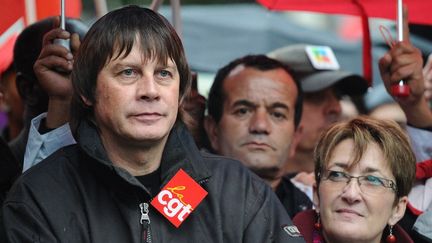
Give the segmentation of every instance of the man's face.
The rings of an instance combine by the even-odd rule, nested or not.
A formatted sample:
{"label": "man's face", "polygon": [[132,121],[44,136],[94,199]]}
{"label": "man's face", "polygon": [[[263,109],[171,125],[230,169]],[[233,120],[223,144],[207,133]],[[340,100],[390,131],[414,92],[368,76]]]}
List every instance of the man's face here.
{"label": "man's face", "polygon": [[332,87],[313,93],[305,93],[303,105],[303,109],[302,118],[300,124],[303,128],[302,132],[302,136],[298,146],[298,150],[312,151],[321,133],[333,123],[339,120],[341,116],[341,106],[339,102],[339,98],[334,89]]}
{"label": "man's face", "polygon": [[223,107],[223,114],[218,124],[213,123],[213,129],[207,129],[212,146],[218,153],[237,159],[260,175],[271,173],[280,169],[293,151],[295,146],[290,148],[295,131],[294,120],[294,111],[297,94],[296,86],[291,76],[284,70],[280,68],[267,71],[262,71],[247,67],[239,66],[233,70],[224,82],[223,91],[226,95]]}
{"label": "man's face", "polygon": [[149,60],[146,62],[143,58],[139,47],[136,43],[127,57],[109,61],[98,74],[96,90],[96,101],[94,105],[95,118],[101,132],[102,139],[106,142],[121,144],[125,145],[130,144],[137,144],[145,146],[153,144],[165,140],[175,122],[177,115],[179,103],[179,88],[180,80],[178,71],[175,63],[169,59],[165,66],[158,60]]}
{"label": "man's face", "polygon": [[24,107],[23,102],[19,94],[17,89],[15,80],[16,76],[15,72],[9,72],[6,74],[1,75],[0,80],[0,91],[2,94],[2,98],[0,101],[0,109],[7,112],[8,116],[9,122],[17,125],[22,126],[23,122],[23,117]]}

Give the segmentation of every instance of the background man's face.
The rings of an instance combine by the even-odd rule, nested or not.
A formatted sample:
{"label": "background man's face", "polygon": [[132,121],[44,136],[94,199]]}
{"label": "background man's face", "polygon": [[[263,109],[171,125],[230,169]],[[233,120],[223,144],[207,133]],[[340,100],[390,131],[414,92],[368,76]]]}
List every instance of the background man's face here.
{"label": "background man's face", "polygon": [[23,102],[18,92],[16,85],[16,76],[15,72],[9,72],[6,74],[2,74],[0,77],[0,91],[2,94],[2,99],[0,99],[0,109],[7,112],[9,122],[18,126],[23,126],[23,117],[24,107]]}
{"label": "background man's face", "polygon": [[233,70],[229,76],[225,79],[223,88],[226,96],[223,106],[223,114],[219,123],[215,125],[213,132],[208,132],[212,147],[219,153],[239,160],[258,174],[261,172],[279,170],[283,165],[290,154],[290,148],[295,130],[294,121],[294,111],[297,94],[296,86],[291,76],[284,70],[280,68],[268,71],[262,71],[247,67],[239,66]]}
{"label": "background man's face", "polygon": [[314,93],[305,93],[302,117],[300,124],[303,127],[301,139],[298,146],[298,150],[308,150],[313,151],[316,143],[321,133],[330,125],[340,119],[341,115],[341,107],[338,96],[331,87]]}
{"label": "background man's face", "polygon": [[138,45],[134,45],[133,49],[127,57],[109,61],[103,68],[97,77],[96,98],[96,103],[94,107],[96,121],[101,131],[101,135],[106,140],[111,139],[111,141],[122,142],[129,144],[134,142],[141,145],[151,144],[166,138],[175,122],[177,115],[179,103],[179,88],[180,80],[178,71],[176,65],[170,59],[165,66],[158,60],[143,60],[141,51]]}

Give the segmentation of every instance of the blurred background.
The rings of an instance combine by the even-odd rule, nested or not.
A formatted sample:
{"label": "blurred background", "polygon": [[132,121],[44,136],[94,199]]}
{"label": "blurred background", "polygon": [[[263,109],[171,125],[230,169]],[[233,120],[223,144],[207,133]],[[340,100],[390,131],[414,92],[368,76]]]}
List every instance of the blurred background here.
{"label": "blurred background", "polygon": [[[264,54],[281,47],[296,43],[305,43],[317,45],[326,45],[332,47],[342,69],[359,74],[364,74],[363,52],[364,40],[361,17],[348,14],[329,14],[318,11],[285,11],[265,6],[264,2],[271,4],[279,1],[263,0],[182,0],[160,1],[159,12],[175,24],[184,44],[190,66],[198,75],[198,87],[199,93],[206,97],[216,71],[221,67],[236,58],[248,54]],[[16,35],[28,24],[44,17],[59,13],[60,0],[1,0],[0,5],[1,18],[0,25],[0,69],[7,67],[11,60],[11,50]],[[149,7],[153,3],[149,0],[66,0],[67,15],[80,18],[90,26],[103,11],[109,11],[125,5],[132,4]],[[389,47],[380,31],[380,26],[384,26],[393,39],[396,39],[396,29],[394,20],[370,17],[367,21],[369,29],[372,56],[369,61],[372,67],[371,78],[372,87],[378,86],[381,82],[378,69],[378,60]],[[415,46],[420,48],[425,58],[432,52],[432,33],[431,26],[424,23],[410,25],[411,39]],[[429,8],[421,6],[431,5],[432,1],[416,0],[405,0],[410,2],[412,9],[426,13]],[[385,4],[383,10],[396,14],[396,0],[382,0],[377,2],[393,1],[393,5]],[[180,4],[180,8],[174,11],[171,2]],[[314,0],[314,2],[329,3],[333,1]],[[432,19],[426,15],[426,22],[432,23]],[[385,97],[386,93],[382,91],[379,95]],[[375,96],[372,88],[370,96]],[[420,15],[411,13],[410,17]],[[416,10],[413,4],[418,5]]]}
{"label": "blurred background", "polygon": [[[270,10],[254,0],[181,0],[180,16],[181,26],[181,34],[191,68],[198,73],[198,89],[202,95],[207,96],[208,89],[212,82],[216,70],[236,58],[248,54],[256,54],[267,53],[275,49],[288,45],[298,43],[305,43],[317,45],[327,45],[332,47],[342,68],[363,75],[363,38],[361,17],[357,16],[338,14],[329,14],[307,11],[274,11]],[[388,46],[379,30],[379,26],[385,26],[396,40],[396,32],[395,21],[381,18],[369,18],[369,25],[372,48],[372,85],[381,83],[377,64],[378,60],[388,48]],[[432,30],[430,26],[418,24],[410,24],[411,38],[415,45],[422,50],[425,58],[432,52]],[[153,1],[131,0],[106,0],[108,11],[131,3],[142,6],[150,6]],[[82,19],[91,24],[95,19],[95,4],[93,0],[82,0],[83,8]],[[172,11],[170,1],[166,0],[158,11],[173,22]],[[390,11],[396,13],[394,6]]]}

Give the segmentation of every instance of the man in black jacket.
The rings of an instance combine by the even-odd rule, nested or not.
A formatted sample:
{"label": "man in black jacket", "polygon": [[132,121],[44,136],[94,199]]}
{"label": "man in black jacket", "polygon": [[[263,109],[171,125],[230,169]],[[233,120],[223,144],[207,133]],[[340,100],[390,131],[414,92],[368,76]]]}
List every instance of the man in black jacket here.
{"label": "man in black jacket", "polygon": [[22,175],[11,190],[3,208],[5,229],[9,242],[304,242],[270,188],[236,162],[225,158],[200,153],[182,122],[181,103],[190,86],[190,74],[181,42],[171,25],[160,15],[148,9],[131,6],[111,12],[97,21],[88,32],[76,57],[72,74],[74,93],[72,100],[71,126],[78,143],[61,149]]}
{"label": "man in black jacket", "polygon": [[248,55],[235,60],[220,69],[217,74],[210,90],[208,102],[208,115],[205,121],[205,127],[213,150],[222,155],[228,156],[239,160],[269,184],[282,202],[291,218],[300,211],[312,208],[312,202],[307,195],[295,186],[291,180],[294,175],[284,175],[284,166],[289,157],[293,155],[302,130],[298,127],[302,112],[302,92],[299,84],[293,77],[290,67],[276,60],[263,55]]}

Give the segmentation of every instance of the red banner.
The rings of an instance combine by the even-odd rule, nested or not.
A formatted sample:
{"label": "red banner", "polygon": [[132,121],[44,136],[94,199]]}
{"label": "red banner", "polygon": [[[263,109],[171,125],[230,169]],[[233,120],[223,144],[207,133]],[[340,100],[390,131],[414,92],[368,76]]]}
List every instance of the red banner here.
{"label": "red banner", "polygon": [[[0,5],[0,74],[12,63],[13,53],[13,48],[16,38],[23,29],[28,25],[38,20],[51,16],[60,15],[60,0],[1,0]],[[82,6],[81,4],[81,0],[65,0],[65,8],[66,16],[71,17],[80,18]]]}
{"label": "red banner", "polygon": [[[397,0],[256,0],[262,5],[271,10],[284,10],[307,11],[335,14],[344,14],[360,16],[363,15],[359,7],[360,5],[363,9],[368,17],[374,17],[391,19],[395,20],[396,18]],[[412,23],[432,25],[432,16],[429,11],[432,9],[432,1],[428,0],[403,0],[404,5],[408,6],[409,14],[409,22]]]}

